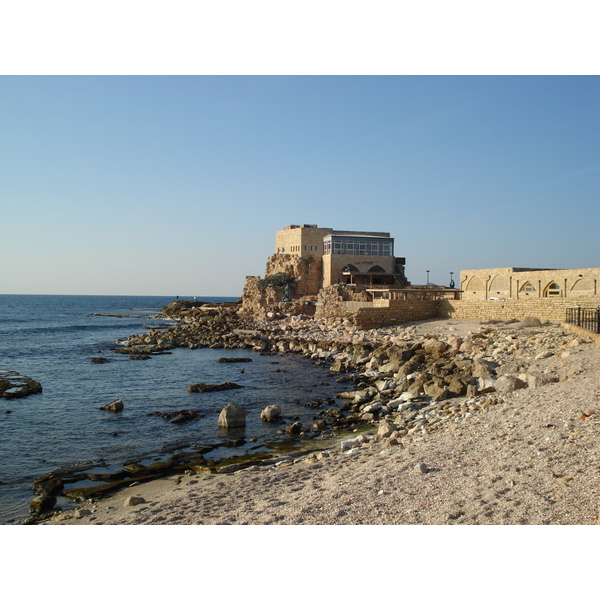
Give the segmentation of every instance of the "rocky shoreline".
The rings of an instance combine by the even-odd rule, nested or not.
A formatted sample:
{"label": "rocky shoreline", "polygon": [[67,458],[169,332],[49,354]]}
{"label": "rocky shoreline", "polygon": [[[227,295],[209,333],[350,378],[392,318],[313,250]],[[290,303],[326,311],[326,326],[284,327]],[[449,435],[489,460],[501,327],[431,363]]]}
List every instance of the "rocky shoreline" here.
{"label": "rocky shoreline", "polygon": [[[487,322],[432,321],[366,331],[352,330],[345,319],[315,319],[301,315],[284,318],[274,315],[263,320],[243,321],[237,315],[235,306],[218,306],[179,302],[166,306],[162,313],[178,322],[175,326],[132,337],[118,352],[136,355],[161,353],[177,347],[250,348],[260,352],[299,353],[329,365],[331,372],[354,386],[354,390],[340,394],[343,406],[320,410],[312,424],[292,423],[282,433],[282,445],[266,455],[259,453],[249,458],[207,462],[201,457],[206,448],[192,454],[178,453],[161,465],[132,466],[122,474],[97,472],[98,485],[87,495],[77,486],[70,496],[79,500],[100,497],[128,485],[179,473],[229,473],[259,465],[268,466],[302,460],[316,452],[331,452],[334,442],[344,454],[378,443],[384,447],[403,446],[430,433],[463,423],[489,409],[504,404],[516,390],[534,389],[565,381],[579,373],[568,369],[568,356],[588,341],[558,326],[533,320],[513,323]],[[55,472],[36,481],[36,497],[32,505],[30,523],[62,517],[53,511],[52,497],[61,491]],[[306,440],[321,437],[300,447],[285,441],[300,435]],[[65,478],[75,475],[64,473],[61,480],[64,489]],[[281,451],[288,452],[287,457],[277,456]],[[333,437],[321,436],[329,431]],[[597,418],[592,411],[587,417]]]}

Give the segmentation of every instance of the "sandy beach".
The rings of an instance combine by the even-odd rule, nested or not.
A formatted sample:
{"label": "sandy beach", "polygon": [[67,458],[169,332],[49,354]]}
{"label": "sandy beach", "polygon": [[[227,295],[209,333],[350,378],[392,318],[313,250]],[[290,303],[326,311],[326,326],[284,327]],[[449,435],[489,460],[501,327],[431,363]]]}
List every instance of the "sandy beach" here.
{"label": "sandy beach", "polygon": [[[57,516],[46,524],[225,524],[346,525],[369,524],[525,524],[600,524],[600,351],[593,343],[582,341],[561,354],[544,359],[543,368],[558,373],[560,381],[542,387],[520,389],[505,395],[502,403],[484,408],[463,421],[392,444],[366,432],[367,443],[343,452],[337,439],[329,450],[294,459],[222,474],[197,473],[176,476],[126,488],[114,495]],[[422,333],[450,325],[429,322],[421,325]],[[454,333],[460,324],[452,323]]]}

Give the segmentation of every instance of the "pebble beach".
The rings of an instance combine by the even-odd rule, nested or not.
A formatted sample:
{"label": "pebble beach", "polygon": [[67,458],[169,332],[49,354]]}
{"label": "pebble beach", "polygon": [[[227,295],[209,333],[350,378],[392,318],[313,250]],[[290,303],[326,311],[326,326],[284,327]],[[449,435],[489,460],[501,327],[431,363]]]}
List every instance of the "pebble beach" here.
{"label": "pebble beach", "polygon": [[[333,440],[331,447],[298,457],[287,457],[228,473],[188,473],[128,487],[111,496],[59,514],[45,524],[186,525],[359,525],[591,525],[600,523],[600,350],[589,340],[572,336],[567,347],[538,361],[536,369],[557,375],[553,383],[537,387],[527,387],[497,396],[491,404],[484,395],[469,400],[468,418],[450,419],[430,430],[423,428],[401,438],[378,435],[378,427]],[[482,324],[470,322],[431,321],[413,326],[413,335],[462,335]]]}

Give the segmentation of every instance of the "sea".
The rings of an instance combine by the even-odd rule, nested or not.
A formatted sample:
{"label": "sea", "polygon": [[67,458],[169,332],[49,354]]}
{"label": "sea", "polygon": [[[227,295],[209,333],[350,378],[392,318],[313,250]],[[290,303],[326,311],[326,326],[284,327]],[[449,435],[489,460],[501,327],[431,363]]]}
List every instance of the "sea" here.
{"label": "sea", "polygon": [[[17,399],[0,398],[0,524],[20,524],[28,517],[34,479],[56,469],[79,467],[98,463],[118,464],[131,459],[159,459],[166,452],[207,444],[223,444],[231,434],[218,430],[218,413],[230,401],[247,409],[246,438],[256,437],[259,442],[251,447],[219,447],[209,458],[221,458],[253,451],[263,442],[276,440],[281,425],[261,423],[259,416],[262,409],[271,404],[280,404],[284,416],[309,422],[316,410],[305,405],[312,400],[332,401],[336,393],[349,387],[335,382],[328,368],[300,355],[265,355],[246,349],[174,349],[168,354],[152,356],[149,360],[136,360],[113,352],[130,336],[158,326],[173,326],[173,321],[152,318],[175,297],[131,296],[0,295],[0,369],[16,371],[39,382],[43,388],[43,393]],[[187,387],[194,383],[220,383],[226,381],[238,383],[242,388],[220,392],[199,394],[188,393]],[[202,418],[182,424],[170,423],[152,412],[166,412],[185,409],[200,410]],[[123,401],[125,408],[121,413],[111,413],[98,408],[118,398]],[[238,363],[217,362],[223,356],[251,358],[251,362]],[[237,300],[229,297],[198,297],[198,301],[229,302]],[[108,358],[105,364],[91,363],[93,357]]]}

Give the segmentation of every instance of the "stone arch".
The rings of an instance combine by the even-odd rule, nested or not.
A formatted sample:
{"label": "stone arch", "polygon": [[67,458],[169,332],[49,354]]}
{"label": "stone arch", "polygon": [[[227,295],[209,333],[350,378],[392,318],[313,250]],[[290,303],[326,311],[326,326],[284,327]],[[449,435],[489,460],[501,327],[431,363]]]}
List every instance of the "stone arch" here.
{"label": "stone arch", "polygon": [[562,290],[559,284],[552,280],[545,288],[543,293],[544,297],[558,297],[562,296]]}
{"label": "stone arch", "polygon": [[465,286],[465,291],[470,292],[486,292],[486,282],[484,278],[479,276],[474,276],[469,280],[468,280]]}
{"label": "stone arch", "polygon": [[496,296],[508,295],[510,291],[510,281],[508,277],[504,275],[498,274],[491,279],[488,289],[488,294]]}
{"label": "stone arch", "polygon": [[595,288],[595,281],[591,278],[577,278],[570,290],[573,296],[593,296]]}
{"label": "stone arch", "polygon": [[350,264],[343,266],[341,270],[344,274],[346,272],[357,273],[360,271],[359,270],[356,266],[352,264]]}
{"label": "stone arch", "polygon": [[366,272],[371,273],[386,273],[385,269],[378,265],[376,265],[372,267]]}
{"label": "stone arch", "polygon": [[526,281],[526,282],[522,284],[519,290],[519,293],[522,294],[526,295],[535,293],[537,290],[536,286],[531,282],[530,281]]}
{"label": "stone arch", "polygon": [[341,268],[341,273],[344,278],[343,282],[347,284],[352,284],[356,283],[355,275],[360,272],[356,266],[352,264],[348,264]]}

